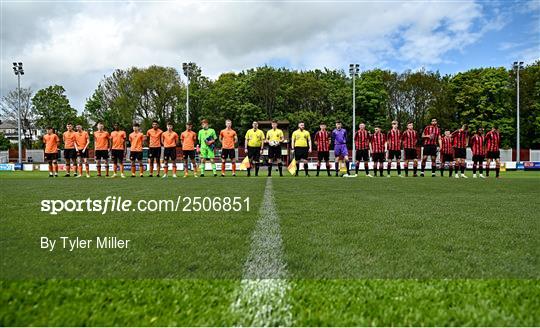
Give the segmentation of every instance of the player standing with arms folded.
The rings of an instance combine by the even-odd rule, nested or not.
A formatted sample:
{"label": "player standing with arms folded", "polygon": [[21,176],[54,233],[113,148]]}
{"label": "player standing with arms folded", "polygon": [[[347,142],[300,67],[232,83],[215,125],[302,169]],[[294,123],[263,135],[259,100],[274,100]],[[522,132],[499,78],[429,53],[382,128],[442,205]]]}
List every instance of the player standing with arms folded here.
{"label": "player standing with arms folded", "polygon": [[73,165],[74,171],[74,175],[77,176],[77,166],[76,162],[77,158],[77,153],[75,149],[75,132],[71,123],[68,123],[66,127],[68,129],[63,133],[62,137],[64,145],[64,157],[66,164],[65,168],[66,172],[65,177],[70,177],[71,168]]}
{"label": "player standing with arms folded", "polygon": [[58,162],[57,164],[58,156],[58,145],[60,141],[58,136],[52,127],[47,127],[47,133],[42,137],[43,143],[45,147],[44,151],[45,159],[48,163],[49,177],[58,177]]}
{"label": "player standing with arms folded", "polygon": [[121,130],[119,124],[115,123],[113,126],[113,130],[110,135],[111,141],[111,155],[113,162],[113,178],[117,177],[117,172],[119,168],[121,178],[125,178],[124,171],[124,161],[126,146],[126,141],[127,137],[125,131]]}
{"label": "player standing with arms folded", "polygon": [[192,130],[192,126],[193,126],[191,122],[187,122],[185,131],[181,133],[181,137],[180,137],[182,145],[182,149],[184,165],[184,178],[188,176],[188,163],[190,159],[191,161],[192,168],[194,175],[194,177],[198,177],[197,172],[196,155],[195,146],[197,143],[197,137],[196,133]]}
{"label": "player standing with arms folded", "polygon": [[209,123],[205,118],[201,122],[202,128],[199,132],[198,135],[200,158],[201,163],[200,164],[201,171],[199,176],[204,177],[205,167],[206,160],[210,160],[214,177],[216,177],[217,173],[215,161],[215,152],[214,154],[215,143],[217,139],[217,135],[214,129],[209,127]]}
{"label": "player standing with arms folded", "polygon": [[332,143],[334,144],[335,166],[335,176],[337,177],[339,174],[339,159],[344,160],[346,165],[347,175],[350,175],[349,160],[348,156],[347,141],[347,131],[342,128],[342,124],[340,121],[336,121],[336,128],[332,132]]}
{"label": "player standing with arms folded", "polygon": [[444,136],[440,139],[439,143],[440,151],[441,156],[440,157],[441,164],[440,168],[441,176],[442,178],[444,175],[444,169],[446,164],[448,164],[449,170],[449,177],[451,178],[453,173],[454,165],[454,156],[453,139],[450,130],[445,130]]}
{"label": "player standing with arms folded", "polygon": [[330,142],[330,133],[326,129],[326,123],[320,123],[320,130],[316,133],[314,137],[314,141],[317,147],[317,157],[318,155],[317,164],[317,169],[316,176],[319,176],[320,169],[322,161],[326,162],[325,163],[327,174],[330,178],[331,175],[330,170],[329,154]]}
{"label": "player standing with arms folded", "polygon": [[369,132],[365,127],[365,123],[360,123],[358,131],[356,133],[354,142],[356,146],[356,156],[355,171],[357,175],[359,170],[360,161],[363,161],[364,167],[365,172],[367,177],[373,177],[369,172],[369,156],[370,140],[371,136]]}
{"label": "player standing with arms folded", "polygon": [[97,125],[98,130],[94,132],[94,144],[95,156],[97,168],[97,176],[101,178],[101,166],[103,160],[106,168],[106,177],[110,176],[109,175],[109,163],[108,158],[109,160],[110,138],[110,134],[106,131],[104,131],[104,125],[100,121]]}
{"label": "player standing with arms folded", "polygon": [[238,141],[238,137],[236,131],[232,129],[232,122],[229,118],[225,122],[226,128],[220,131],[219,140],[222,145],[221,156],[222,167],[221,165],[221,176],[225,178],[225,169],[227,157],[231,162],[232,172],[232,176],[236,176],[236,155],[235,146]]}
{"label": "player standing with arms folded", "polygon": [[435,177],[436,165],[437,147],[440,136],[440,130],[437,123],[437,119],[433,118],[431,121],[431,124],[425,127],[422,136],[424,146],[421,167],[421,175],[423,178],[428,155],[431,161],[431,165],[432,177]]}
{"label": "player standing with arms folded", "polygon": [[77,157],[79,173],[78,177],[82,177],[83,164],[85,165],[86,173],[86,178],[90,178],[89,170],[88,157],[88,148],[90,141],[88,132],[83,130],[82,125],[78,124],[76,127],[77,131],[75,134],[75,148],[77,153]]}
{"label": "player standing with arms folded", "polygon": [[466,148],[469,143],[469,130],[467,124],[463,124],[461,128],[453,132],[452,135],[454,149],[455,165],[455,178],[459,178],[459,171],[461,171],[461,177],[466,178],[465,174],[466,166]]}
{"label": "player standing with arms folded", "polygon": [[471,141],[470,139],[471,148],[473,155],[473,178],[477,178],[476,172],[478,166],[479,170],[479,174],[480,178],[484,178],[483,173],[483,164],[485,156],[485,152],[484,143],[485,139],[483,135],[483,128],[478,128],[476,134],[472,136]]}
{"label": "player standing with arms folded", "polygon": [[407,125],[407,129],[402,133],[402,141],[404,149],[405,155],[405,176],[408,177],[409,163],[410,160],[413,160],[413,176],[417,178],[417,169],[418,163],[416,146],[418,141],[417,133],[414,129],[413,123],[409,122]]}
{"label": "player standing with arms folded", "polygon": [[294,155],[295,160],[297,161],[296,166],[296,171],[295,176],[298,176],[298,172],[300,163],[301,160],[304,164],[305,177],[309,177],[308,166],[308,156],[312,149],[310,133],[304,129],[305,127],[304,122],[299,122],[297,130],[293,132],[291,140],[291,144]]}
{"label": "player standing with arms folded", "polygon": [[374,173],[377,177],[377,162],[378,164],[378,169],[381,177],[383,177],[384,166],[384,162],[386,149],[386,137],[384,133],[382,133],[380,128],[376,126],[372,135],[370,139],[370,148],[373,161],[374,169]]}
{"label": "player standing with arms folded", "polygon": [[139,165],[140,177],[143,177],[144,168],[142,160],[143,158],[143,144],[145,136],[140,130],[140,125],[137,123],[133,123],[133,132],[129,135],[130,147],[131,172],[131,177],[135,177],[136,167],[136,161]]}
{"label": "player standing with arms folded", "polygon": [[150,172],[149,177],[153,177],[154,167],[154,160],[157,166],[157,177],[161,176],[160,175],[161,163],[161,136],[163,132],[159,127],[159,123],[155,119],[152,123],[152,128],[148,130],[146,134],[148,142],[149,150],[148,158],[149,164],[149,170]]}
{"label": "player standing with arms folded", "polygon": [[278,125],[277,120],[273,120],[271,124],[272,128],[266,133],[266,138],[265,142],[269,144],[268,151],[268,176],[270,177],[272,173],[272,167],[274,162],[278,162],[278,168],[280,176],[283,176],[282,171],[281,147],[281,143],[284,139],[284,135],[282,130],[278,129]]}
{"label": "player standing with arms folded", "polygon": [[177,159],[176,149],[179,139],[178,135],[173,129],[173,125],[169,122],[167,125],[167,131],[163,132],[161,138],[162,143],[164,148],[164,173],[163,178],[167,178],[168,174],[168,164],[172,163],[173,174],[172,177],[175,178],[177,177],[176,157]]}
{"label": "player standing with arms folded", "polygon": [[496,173],[496,178],[499,178],[500,170],[500,134],[497,126],[493,126],[491,130],[486,134],[485,138],[487,154],[486,173],[486,177],[489,177],[491,160],[494,160],[496,165],[495,169]]}
{"label": "player standing with arms folded", "polygon": [[398,128],[398,121],[392,121],[392,126],[391,130],[387,134],[388,161],[387,164],[387,176],[390,177],[391,165],[394,158],[396,159],[396,164],[398,175],[401,178],[401,166],[400,162],[401,156],[401,132]]}
{"label": "player standing with arms folded", "polygon": [[247,177],[251,176],[251,167],[255,166],[255,176],[258,176],[260,161],[260,156],[263,150],[264,142],[265,137],[263,132],[258,128],[258,122],[254,121],[252,124],[252,129],[247,130],[245,137],[245,149],[247,149],[247,155],[250,162],[250,166],[247,170]]}

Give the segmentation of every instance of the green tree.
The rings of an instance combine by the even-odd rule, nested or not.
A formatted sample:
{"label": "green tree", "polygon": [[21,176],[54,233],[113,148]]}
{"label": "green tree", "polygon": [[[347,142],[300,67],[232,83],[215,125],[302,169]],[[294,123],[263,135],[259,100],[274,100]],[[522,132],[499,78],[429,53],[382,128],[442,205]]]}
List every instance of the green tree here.
{"label": "green tree", "polygon": [[4,136],[6,135],[2,132],[0,132],[0,150],[2,151],[9,150],[11,143],[9,139]]}
{"label": "green tree", "polygon": [[32,99],[32,103],[33,109],[37,117],[36,126],[41,129],[45,129],[48,127],[52,127],[56,130],[60,131],[64,129],[66,124],[70,122],[73,123],[78,120],[77,111],[69,105],[69,101],[65,93],[65,89],[61,86],[55,85],[39,90]]}

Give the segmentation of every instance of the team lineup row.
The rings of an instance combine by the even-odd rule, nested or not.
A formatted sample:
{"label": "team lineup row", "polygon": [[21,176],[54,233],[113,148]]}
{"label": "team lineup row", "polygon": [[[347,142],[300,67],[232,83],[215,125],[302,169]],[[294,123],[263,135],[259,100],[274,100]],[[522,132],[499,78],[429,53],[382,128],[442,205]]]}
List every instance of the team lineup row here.
{"label": "team lineup row", "polygon": [[[366,176],[371,177],[368,164],[370,157],[374,164],[374,175],[383,176],[383,162],[388,159],[387,176],[390,176],[391,162],[396,161],[397,174],[401,178],[401,151],[405,153],[404,166],[405,176],[409,176],[409,161],[413,161],[413,176],[417,176],[418,164],[418,142],[423,146],[420,175],[424,176],[427,159],[431,160],[431,172],[434,177],[437,168],[436,157],[440,151],[440,164],[441,176],[447,166],[450,176],[465,178],[465,166],[466,148],[470,145],[473,155],[473,178],[479,169],[479,177],[483,178],[484,159],[487,158],[486,173],[489,177],[490,161],[495,160],[496,178],[500,175],[500,133],[495,125],[485,136],[481,127],[471,136],[467,124],[455,131],[445,130],[442,134],[436,119],[432,119],[431,124],[424,128],[420,138],[412,123],[408,123],[406,130],[400,131],[398,121],[393,121],[391,129],[385,133],[376,125],[373,133],[367,130],[364,123],[360,123],[353,139],[356,155],[352,166],[358,175],[360,162],[364,162]],[[216,141],[221,142],[221,175],[225,177],[225,164],[228,158],[232,168],[232,175],[236,176],[236,146],[239,138],[230,120],[226,120],[225,127],[218,135],[214,129],[210,128],[207,120],[202,120],[200,132],[194,133],[192,123],[186,123],[186,130],[179,135],[173,130],[173,125],[168,122],[166,131],[161,130],[157,121],[152,122],[152,127],[143,135],[139,124],[133,124],[133,132],[128,135],[115,124],[111,133],[105,131],[102,123],[97,123],[97,130],[93,132],[94,140],[94,153],[97,166],[97,175],[101,176],[102,164],[106,164],[106,176],[109,176],[109,154],[113,163],[113,177],[124,176],[124,157],[129,144],[132,177],[136,177],[136,163],[140,169],[139,176],[143,177],[143,144],[148,144],[149,177],[153,176],[155,163],[158,178],[160,176],[162,148],[164,177],[168,177],[169,163],[172,163],[172,177],[177,177],[177,147],[181,146],[184,165],[184,177],[188,176],[188,163],[191,163],[194,176],[204,176],[206,161],[211,163],[213,175],[217,176],[215,157]],[[264,146],[268,144],[268,177],[272,174],[272,165],[277,164],[279,175],[283,175],[282,149],[281,144],[286,142],[283,131],[278,128],[278,122],[273,120],[271,129],[265,133],[258,128],[258,122],[254,121],[245,135],[245,148],[248,154],[242,163],[247,169],[247,175],[251,176],[251,168],[258,177],[261,156]],[[327,130],[326,124],[320,123],[320,129],[313,135],[313,142],[317,148],[317,177],[324,161],[328,177],[331,170],[329,155],[332,146],[335,157],[334,174],[338,177],[340,169],[351,177],[349,154],[347,147],[348,134],[339,120],[331,132]],[[81,177],[85,165],[87,178],[89,175],[88,151],[90,144],[89,133],[78,124],[75,129],[68,123],[62,136],[63,148],[66,165],[66,176],[70,176],[72,169],[75,176]],[[293,155],[290,171],[298,175],[300,164],[304,164],[305,175],[309,177],[308,166],[308,156],[312,151],[312,137],[302,122],[298,122],[298,129],[292,133],[290,144]],[[45,149],[45,158],[49,165],[49,176],[58,176],[58,153],[60,139],[53,129],[49,128],[43,138]],[[196,162],[196,154],[200,156],[200,166]]]}

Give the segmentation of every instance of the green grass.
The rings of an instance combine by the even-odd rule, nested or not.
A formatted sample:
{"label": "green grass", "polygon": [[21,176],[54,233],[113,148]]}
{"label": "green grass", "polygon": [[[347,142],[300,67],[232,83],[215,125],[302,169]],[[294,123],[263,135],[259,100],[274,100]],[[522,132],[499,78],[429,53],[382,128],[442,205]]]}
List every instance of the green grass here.
{"label": "green grass", "polygon": [[[273,177],[273,186],[283,237],[285,258],[291,281],[290,301],[295,325],[427,325],[540,326],[540,267],[539,218],[540,174],[535,172],[506,172],[502,179],[472,180],[441,178],[335,178]],[[261,178],[148,179],[50,179],[42,172],[1,172],[0,177],[2,214],[0,218],[1,281],[0,325],[78,326],[145,325],[234,325],[236,321],[230,306],[235,299],[267,179]],[[251,196],[251,211],[236,213],[116,213],[104,216],[91,213],[63,213],[53,216],[39,212],[39,202],[44,199],[78,199],[116,195],[135,200],[169,198],[179,194],[189,196]],[[132,240],[133,247],[127,251],[97,250],[50,252],[38,248],[41,235],[56,237],[64,235],[90,238],[102,235],[115,235]]]}

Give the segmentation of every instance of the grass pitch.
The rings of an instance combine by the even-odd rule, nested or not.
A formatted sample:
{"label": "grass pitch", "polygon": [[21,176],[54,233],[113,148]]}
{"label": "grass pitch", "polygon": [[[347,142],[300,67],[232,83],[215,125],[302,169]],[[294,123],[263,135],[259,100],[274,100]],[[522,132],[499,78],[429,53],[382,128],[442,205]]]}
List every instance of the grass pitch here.
{"label": "grass pitch", "polygon": [[[432,178],[379,178],[273,177],[273,191],[280,222],[284,258],[289,276],[290,290],[287,296],[294,325],[500,325],[540,326],[540,264],[539,219],[540,173],[508,172],[499,180]],[[236,325],[238,321],[230,307],[237,296],[254,229],[258,218],[266,181],[265,177],[162,179],[153,178],[101,179],[47,178],[45,173],[0,173],[2,208],[0,246],[2,250],[0,325],[156,325]],[[106,215],[91,213],[63,213],[53,216],[38,211],[42,199],[78,199],[116,195],[135,200],[170,198],[179,194],[187,196],[250,196],[250,210],[236,213],[208,212],[117,213]],[[59,237],[63,235],[91,238],[104,235],[115,235],[133,240],[130,250],[88,250],[49,252],[39,248],[39,236]]]}

